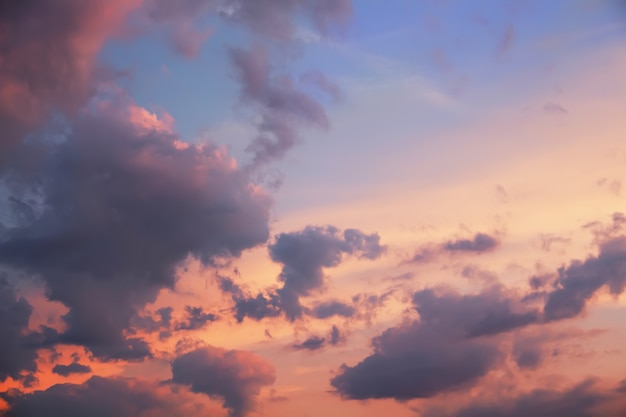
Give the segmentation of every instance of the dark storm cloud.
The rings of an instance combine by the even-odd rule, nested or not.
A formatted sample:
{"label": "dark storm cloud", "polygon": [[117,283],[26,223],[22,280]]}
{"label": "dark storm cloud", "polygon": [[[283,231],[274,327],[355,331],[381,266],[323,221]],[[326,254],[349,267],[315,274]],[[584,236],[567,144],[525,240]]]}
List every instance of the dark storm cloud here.
{"label": "dark storm cloud", "polygon": [[110,379],[99,377],[93,377],[83,384],[57,384],[44,391],[39,391],[14,397],[6,397],[12,408],[7,412],[6,417],[56,416],[71,417],[82,417],[86,416],[95,417],[136,417],[141,415],[160,416],[180,416],[199,417],[207,414],[199,404],[190,405],[189,400],[171,391],[158,391],[158,385],[126,379]]}
{"label": "dark storm cloud", "polygon": [[371,341],[375,352],[354,366],[343,365],[338,375],[330,382],[341,396],[352,399],[389,398],[400,400],[431,397],[440,393],[461,388],[473,384],[501,361],[504,356],[500,349],[498,340],[489,337],[537,322],[539,318],[538,312],[525,310],[514,298],[510,297],[495,286],[475,295],[461,295],[451,290],[423,290],[414,294],[413,301],[421,321],[388,329]]}
{"label": "dark storm cloud", "polygon": [[228,350],[212,347],[204,347],[177,357],[172,364],[172,381],[179,384],[190,386],[192,391],[223,399],[225,408],[230,409],[230,415],[234,417],[241,417],[254,409],[254,402],[262,387],[273,384],[276,378],[274,367],[268,362],[253,353],[242,351]]}
{"label": "dark storm cloud", "polygon": [[334,301],[329,301],[318,304],[314,307],[311,313],[314,317],[321,319],[325,319],[333,316],[350,317],[354,316],[357,312],[356,308],[352,306],[336,300],[332,300]]}
{"label": "dark storm cloud", "polygon": [[179,263],[192,255],[208,265],[218,256],[237,256],[244,250],[267,240],[270,199],[251,188],[246,176],[233,165],[223,151],[209,145],[202,147],[178,147],[174,136],[163,132],[140,133],[136,127],[116,117],[85,117],[78,121],[63,142],[51,145],[51,151],[34,178],[30,177],[19,184],[23,190],[34,189],[41,198],[41,214],[28,223],[7,228],[0,242],[0,262],[41,277],[47,286],[49,299],[64,303],[71,311],[63,318],[69,327],[60,337],[61,342],[86,346],[100,359],[139,358],[149,355],[148,347],[142,340],[122,336],[138,308],[153,300],[162,288],[173,288],[176,282],[175,269]]}
{"label": "dark storm cloud", "polygon": [[29,320],[32,313],[33,309],[26,299],[17,297],[13,287],[9,284],[5,278],[0,275],[0,383],[10,377],[16,380],[23,380],[22,372],[35,372],[37,368],[36,360],[37,356],[36,350],[25,346],[27,341],[24,335],[28,327]]}
{"label": "dark storm cloud", "polygon": [[107,74],[95,65],[94,60],[103,41],[113,33],[127,11],[133,7],[133,1],[110,2],[106,0],[81,1],[73,0],[46,0],[0,1],[0,127],[0,166],[12,160],[12,151],[29,131],[42,127],[53,111],[73,115],[94,91],[94,82]]}
{"label": "dark storm cloud", "polygon": [[544,309],[545,320],[552,321],[575,317],[583,311],[587,303],[599,289],[606,286],[612,295],[619,295],[624,291],[626,284],[626,237],[611,238],[601,244],[598,256],[592,256],[583,261],[578,260],[571,262],[569,266],[560,269],[555,284],[555,289],[549,292]]}
{"label": "dark storm cloud", "polygon": [[80,374],[91,373],[92,371],[91,367],[87,365],[80,364],[80,363],[75,362],[68,365],[55,365],[51,372],[66,377],[73,374]]}
{"label": "dark storm cloud", "polygon": [[538,389],[513,399],[499,399],[490,403],[472,405],[456,412],[448,414],[437,413],[426,413],[427,417],[546,417],[564,416],[571,417],[620,417],[626,415],[626,395],[618,389],[604,389],[598,386],[597,382],[593,380],[588,380],[574,387],[564,391],[548,389]]}

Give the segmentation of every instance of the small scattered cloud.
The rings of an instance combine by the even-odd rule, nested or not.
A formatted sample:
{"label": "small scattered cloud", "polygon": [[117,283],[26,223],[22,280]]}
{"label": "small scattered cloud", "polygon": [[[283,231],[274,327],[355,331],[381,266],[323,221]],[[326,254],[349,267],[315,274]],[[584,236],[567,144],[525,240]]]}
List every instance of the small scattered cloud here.
{"label": "small scattered cloud", "polygon": [[545,104],[542,109],[546,114],[557,116],[564,116],[569,114],[569,112],[561,105],[557,103],[552,102],[548,102],[550,103]]}

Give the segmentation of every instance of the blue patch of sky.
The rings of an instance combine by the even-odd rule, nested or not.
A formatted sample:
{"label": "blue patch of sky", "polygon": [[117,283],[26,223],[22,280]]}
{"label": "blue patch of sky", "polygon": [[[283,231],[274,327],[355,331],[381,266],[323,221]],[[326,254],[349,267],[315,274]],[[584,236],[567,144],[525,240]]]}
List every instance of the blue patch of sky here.
{"label": "blue patch of sky", "polygon": [[[287,59],[274,61],[280,71],[297,73],[312,69],[320,70],[345,87],[350,88],[350,81],[373,83],[401,78],[422,77],[447,95],[465,86],[459,99],[479,107],[490,107],[499,97],[485,93],[485,86],[514,80],[518,73],[524,72],[537,79],[528,90],[548,88],[551,81],[541,75],[545,68],[557,62],[560,55],[566,55],[582,48],[592,48],[623,34],[623,28],[609,29],[624,17],[602,1],[594,3],[588,0],[515,1],[489,0],[463,1],[425,1],[399,0],[391,7],[389,2],[355,2],[355,13],[345,31],[338,31],[335,38],[307,42],[283,55]],[[174,117],[178,131],[184,140],[195,141],[202,130],[213,128],[225,121],[239,118],[237,104],[240,86],[234,79],[234,69],[228,57],[228,49],[233,46],[247,46],[257,41],[249,32],[213,17],[201,23],[215,27],[215,32],[204,45],[199,56],[189,60],[179,56],[168,46],[166,29],[130,40],[110,40],[101,52],[100,59],[118,69],[130,69],[134,75],[127,83],[132,96],[141,105],[148,108],[164,108]],[[461,122],[452,119],[452,112],[438,109],[426,112],[421,108],[421,115],[431,124]],[[510,49],[501,49],[506,33],[511,27],[514,33]],[[545,40],[561,36],[567,39],[554,47],[545,47]],[[302,28],[312,30],[302,20]],[[228,142],[228,138],[217,138],[222,142]]]}
{"label": "blue patch of sky", "polygon": [[167,40],[166,28],[162,28],[155,33],[126,40],[113,39],[106,44],[99,57],[104,62],[119,70],[130,70],[132,74],[126,85],[131,95],[137,103],[149,109],[163,108],[175,118],[177,130],[183,139],[192,142],[202,136],[202,132],[215,126],[232,115],[239,93],[239,84],[234,81],[235,73],[228,56],[228,49],[234,45],[247,43],[247,35],[242,31],[215,20],[204,22],[216,30],[204,44],[198,56],[188,59],[182,57],[174,51]]}

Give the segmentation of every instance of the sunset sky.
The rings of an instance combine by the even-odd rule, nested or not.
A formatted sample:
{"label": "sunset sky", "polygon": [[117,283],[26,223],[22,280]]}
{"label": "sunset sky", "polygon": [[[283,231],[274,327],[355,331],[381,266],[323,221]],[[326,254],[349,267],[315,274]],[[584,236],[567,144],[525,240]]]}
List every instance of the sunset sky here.
{"label": "sunset sky", "polygon": [[7,417],[298,417],[624,417],[626,407],[626,1],[615,0],[0,0],[0,415]]}

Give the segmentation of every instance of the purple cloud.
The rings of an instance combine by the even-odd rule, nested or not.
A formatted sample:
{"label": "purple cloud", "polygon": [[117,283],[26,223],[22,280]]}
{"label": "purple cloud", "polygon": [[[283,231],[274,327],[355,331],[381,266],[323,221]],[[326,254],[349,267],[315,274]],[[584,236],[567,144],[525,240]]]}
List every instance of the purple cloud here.
{"label": "purple cloud", "polygon": [[266,195],[252,189],[246,175],[235,167],[223,151],[211,145],[179,147],[173,134],[157,131],[143,133],[130,123],[117,117],[83,117],[75,123],[72,131],[63,142],[53,145],[36,172],[15,182],[17,192],[26,192],[37,186],[43,209],[36,219],[7,228],[0,243],[0,262],[28,273],[41,276],[47,287],[49,299],[64,303],[71,310],[63,318],[69,328],[60,336],[59,342],[86,346],[100,359],[132,358],[139,359],[150,354],[147,345],[139,339],[123,336],[137,310],[154,299],[161,289],[174,287],[176,283],[175,267],[190,255],[209,265],[216,257],[237,256],[244,250],[265,242],[267,238],[270,200]]}
{"label": "purple cloud", "polygon": [[276,378],[274,367],[268,362],[253,353],[243,351],[229,350],[208,346],[182,355],[175,359],[172,364],[172,382],[184,385],[189,385],[192,391],[223,399],[225,408],[230,409],[230,415],[234,417],[242,417],[254,408],[254,402],[262,387],[273,384]]}

